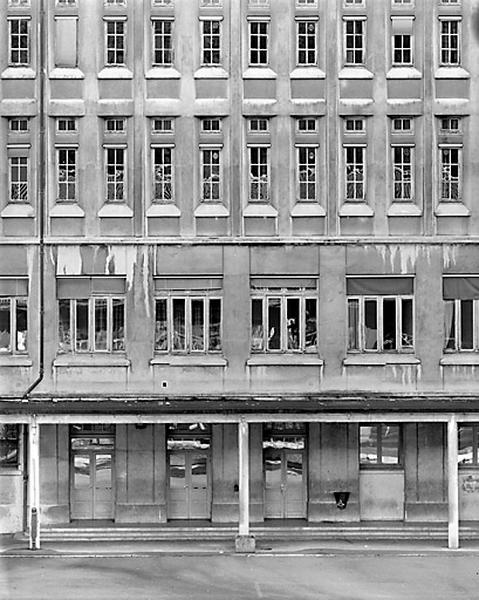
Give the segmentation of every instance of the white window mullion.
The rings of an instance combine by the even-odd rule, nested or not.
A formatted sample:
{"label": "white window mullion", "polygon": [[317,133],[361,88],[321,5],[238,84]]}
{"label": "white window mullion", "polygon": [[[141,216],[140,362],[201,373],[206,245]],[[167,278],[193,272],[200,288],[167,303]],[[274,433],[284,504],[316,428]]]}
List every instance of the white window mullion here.
{"label": "white window mullion", "polygon": [[280,298],[280,351],[284,352],[288,350],[288,342],[287,319],[287,305],[286,296],[282,295]]}
{"label": "white window mullion", "polygon": [[462,339],[461,316],[461,302],[460,300],[456,300],[456,324],[455,322],[456,330],[456,345],[458,351],[462,350]]}
{"label": "white window mullion", "polygon": [[88,322],[88,344],[87,342],[88,351],[90,352],[94,351],[95,347],[94,343],[95,337],[95,311],[94,298],[89,297],[88,302],[88,316],[87,314]]}
{"label": "white window mullion", "polygon": [[402,321],[402,297],[396,297],[395,301],[396,303],[396,324],[395,322],[396,330],[396,351],[401,351],[403,346],[402,341],[402,328],[403,330]]}
{"label": "white window mullion", "polygon": [[192,320],[191,307],[191,297],[184,297],[185,303],[185,352],[191,352],[192,344],[192,325],[191,318]]}
{"label": "white window mullion", "polygon": [[376,297],[377,317],[377,351],[382,353],[383,349],[384,324],[383,321],[383,297]]}
{"label": "white window mullion", "polygon": [[113,338],[112,329],[112,323],[113,319],[112,312],[113,298],[107,298],[107,344],[106,342],[107,351],[110,352],[112,351],[112,342]]}
{"label": "white window mullion", "polygon": [[359,333],[358,331],[359,350],[364,353],[366,346],[365,318],[364,317],[365,313],[364,308],[364,300],[366,299],[362,296],[358,298],[358,323]]}
{"label": "white window mullion", "polygon": [[478,348],[478,333],[477,329],[478,319],[478,304],[477,300],[473,300],[473,350],[477,350]]}

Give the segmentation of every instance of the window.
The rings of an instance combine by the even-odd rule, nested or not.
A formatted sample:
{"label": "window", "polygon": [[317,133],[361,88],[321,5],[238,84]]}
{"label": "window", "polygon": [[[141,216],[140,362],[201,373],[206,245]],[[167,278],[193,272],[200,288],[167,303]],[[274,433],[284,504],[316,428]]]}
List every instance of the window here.
{"label": "window", "polygon": [[203,201],[219,202],[221,199],[221,148],[216,147],[214,148],[203,148],[200,150],[201,154],[201,199]]}
{"label": "window", "polygon": [[110,134],[121,133],[125,132],[125,118],[107,118],[105,120],[104,127],[105,133]]}
{"label": "window", "polygon": [[151,0],[152,6],[155,7],[169,7],[173,6],[174,2],[174,0]]}
{"label": "window", "polygon": [[265,21],[249,21],[249,64],[252,66],[267,66],[269,61],[268,50],[268,36],[269,22]]}
{"label": "window", "polygon": [[413,5],[413,0],[392,0],[392,5],[395,6],[409,6]]}
{"label": "window", "polygon": [[354,117],[352,118],[346,118],[344,122],[345,133],[365,133],[365,119],[361,117]]}
{"label": "window", "polygon": [[362,65],[365,61],[365,20],[353,19],[348,19],[344,21],[345,43],[345,65]]}
{"label": "window", "polygon": [[253,297],[251,301],[251,352],[317,352],[317,298],[300,292],[283,293],[278,290],[278,294],[273,291]]}
{"label": "window", "polygon": [[445,339],[444,350],[453,352],[468,351],[479,351],[479,345],[479,277],[444,277],[443,282],[443,296],[445,303],[444,323]]}
{"label": "window", "polygon": [[220,133],[222,128],[221,126],[222,124],[220,118],[206,118],[201,120],[201,129],[202,133],[209,133],[211,134]]}
{"label": "window", "polygon": [[307,201],[317,201],[318,197],[317,164],[317,146],[300,146],[296,148],[297,158],[297,178],[298,200],[302,202]]}
{"label": "window", "polygon": [[221,20],[201,20],[202,36],[202,50],[201,61],[203,65],[209,66],[221,64]]}
{"label": "window", "polygon": [[155,352],[191,353],[198,352],[222,352],[222,299],[217,297],[199,296],[187,297],[171,297],[157,298],[155,305]]}
{"label": "window", "polygon": [[76,201],[77,171],[77,149],[69,147],[57,148],[57,200],[61,202]]}
{"label": "window", "polygon": [[348,351],[371,352],[412,352],[414,344],[414,328],[412,282],[409,278],[348,278],[347,282],[348,298]]}
{"label": "window", "polygon": [[461,133],[461,117],[441,117],[440,120],[440,132],[443,134],[456,134]]}
{"label": "window", "polygon": [[25,354],[27,351],[27,337],[28,329],[27,306],[27,297],[0,297],[0,353],[17,354]]}
{"label": "window", "polygon": [[15,133],[27,133],[29,130],[29,118],[9,118],[9,128],[10,132]]}
{"label": "window", "polygon": [[17,468],[19,463],[19,448],[20,426],[15,424],[10,424],[0,423],[0,469],[5,468]]}
{"label": "window", "polygon": [[391,126],[392,133],[413,133],[413,126],[414,122],[411,117],[396,117],[392,119]]}
{"label": "window", "polygon": [[298,118],[296,121],[296,127],[297,133],[317,133],[317,119],[313,117],[309,117],[307,118]]}
{"label": "window", "polygon": [[62,133],[69,133],[77,131],[77,122],[75,118],[57,118],[57,132]]}
{"label": "window", "polygon": [[460,5],[461,0],[440,0],[441,4],[446,5]]}
{"label": "window", "polygon": [[8,0],[8,7],[10,8],[23,7],[31,7],[30,0]]}
{"label": "window", "polygon": [[201,0],[201,7],[221,7],[222,5],[222,0]]}
{"label": "window", "polygon": [[317,5],[317,0],[296,0],[296,6],[300,8],[305,7],[316,7]]}
{"label": "window", "polygon": [[30,19],[26,17],[24,18],[12,18],[8,20],[9,24],[9,64],[12,66],[28,66],[30,63],[30,42],[29,38],[30,34]]}
{"label": "window", "polygon": [[297,53],[296,58],[298,66],[309,66],[317,64],[317,21],[313,20],[299,20],[296,22],[297,32]]}
{"label": "window", "polygon": [[[62,68],[76,68],[78,65],[78,16],[69,14],[58,16],[54,16],[54,35],[55,43],[53,49],[54,66]],[[71,5],[64,5],[65,7]]]}
{"label": "window", "polygon": [[365,201],[365,156],[366,146],[345,146],[345,170],[346,192],[345,196],[347,201]]}
{"label": "window", "polygon": [[174,129],[174,118],[154,118],[151,123],[152,133],[156,134],[167,133],[173,133]]}
{"label": "window", "polygon": [[458,66],[460,63],[460,21],[456,19],[455,20],[447,19],[440,19],[440,66]]}
{"label": "window", "polygon": [[152,21],[153,53],[153,66],[169,66],[173,64],[173,20],[169,19],[155,19]]}
{"label": "window", "polygon": [[403,66],[412,65],[413,61],[412,46],[412,35],[408,33],[393,34],[393,44],[392,61],[394,66]]}
{"label": "window", "polygon": [[107,20],[105,24],[106,26],[106,64],[109,66],[122,66],[126,64],[126,22],[123,20]]}
{"label": "window", "polygon": [[401,426],[397,424],[374,424],[370,425],[360,425],[360,467],[376,466],[374,465],[385,467],[400,466],[402,462],[402,435]]}
{"label": "window", "polygon": [[29,202],[29,185],[28,181],[29,175],[29,159],[25,156],[11,156],[9,159],[9,189],[10,187],[9,200],[12,202]]}
{"label": "window", "polygon": [[248,121],[248,131],[251,133],[269,133],[269,118],[249,118]]}
{"label": "window", "polygon": [[461,173],[462,151],[462,147],[455,147],[445,146],[440,148],[440,201],[446,201],[459,202],[461,199]]}
{"label": "window", "polygon": [[270,0],[248,0],[248,5],[250,8],[261,7],[265,7],[269,6],[270,2]]}
{"label": "window", "polygon": [[475,423],[469,424],[461,424],[458,428],[458,460],[459,466],[472,467],[479,467],[479,424]]}
{"label": "window", "polygon": [[351,6],[364,6],[365,2],[365,0],[344,0],[344,4],[346,7]]}
{"label": "window", "polygon": [[95,296],[90,298],[64,299],[59,300],[59,351],[71,353],[92,352],[116,352],[125,350],[125,302],[123,298]]}
{"label": "window", "polygon": [[168,203],[174,202],[173,175],[173,156],[174,148],[171,146],[163,146],[152,148],[153,156],[153,202]]}
{"label": "window", "polygon": [[76,7],[77,5],[77,0],[56,0],[56,5],[59,7]]}
{"label": "window", "polygon": [[106,202],[126,202],[126,189],[125,185],[126,179],[126,149],[118,147],[109,147],[105,149],[106,175]]}
{"label": "window", "polygon": [[393,201],[412,201],[414,193],[413,163],[413,146],[392,146],[393,177]]}
{"label": "window", "polygon": [[105,7],[112,6],[114,7],[119,6],[123,7],[127,4],[126,0],[104,0],[104,5]]}
{"label": "window", "polygon": [[270,198],[270,186],[269,163],[269,147],[265,146],[251,146],[248,148],[249,152],[249,200],[259,202],[269,202]]}

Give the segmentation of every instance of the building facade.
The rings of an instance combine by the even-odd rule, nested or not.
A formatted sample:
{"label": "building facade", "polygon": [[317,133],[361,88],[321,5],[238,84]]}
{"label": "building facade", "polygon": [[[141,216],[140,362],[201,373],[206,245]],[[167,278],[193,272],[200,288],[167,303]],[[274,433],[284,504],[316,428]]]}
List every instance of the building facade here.
{"label": "building facade", "polygon": [[479,359],[479,211],[476,204],[479,117],[478,0],[7,0],[0,5],[0,147],[5,148],[0,165],[0,531],[29,531],[32,548],[39,544],[40,530],[71,523],[153,524],[196,520],[239,524],[239,542],[251,543],[249,524],[267,519],[352,522],[384,521],[449,523],[449,546],[458,546],[459,521],[479,521],[477,378]]}

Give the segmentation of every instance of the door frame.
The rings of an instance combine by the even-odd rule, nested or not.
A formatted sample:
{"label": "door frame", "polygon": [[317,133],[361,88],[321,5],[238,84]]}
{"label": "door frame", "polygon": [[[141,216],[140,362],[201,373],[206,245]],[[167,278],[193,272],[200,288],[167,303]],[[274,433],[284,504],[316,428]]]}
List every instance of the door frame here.
{"label": "door frame", "polygon": [[[167,450],[167,475],[166,480],[167,516],[167,520],[211,520],[212,510],[212,471],[211,448],[204,449],[181,449]],[[207,493],[206,501],[208,512],[208,516],[196,518],[191,516],[191,489],[190,484],[184,489],[188,489],[186,501],[188,515],[183,517],[170,517],[170,455],[184,455],[185,459],[185,483],[186,481],[188,472],[188,481],[191,481],[191,457],[196,454],[203,455],[206,457],[206,495]],[[187,472],[188,465],[189,468]]]}

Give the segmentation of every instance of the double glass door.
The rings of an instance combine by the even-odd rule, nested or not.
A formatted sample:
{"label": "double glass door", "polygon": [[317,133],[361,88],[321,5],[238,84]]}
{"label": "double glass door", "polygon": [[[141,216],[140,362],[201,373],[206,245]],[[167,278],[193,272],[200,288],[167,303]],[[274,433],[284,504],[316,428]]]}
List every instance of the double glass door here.
{"label": "double glass door", "polygon": [[210,498],[209,454],[201,451],[176,451],[169,453],[169,484],[168,515],[169,519],[209,519],[211,515]]}
{"label": "double glass door", "polygon": [[113,519],[113,472],[114,438],[109,436],[87,437],[71,437],[71,484],[70,503],[71,519],[76,520]]}

